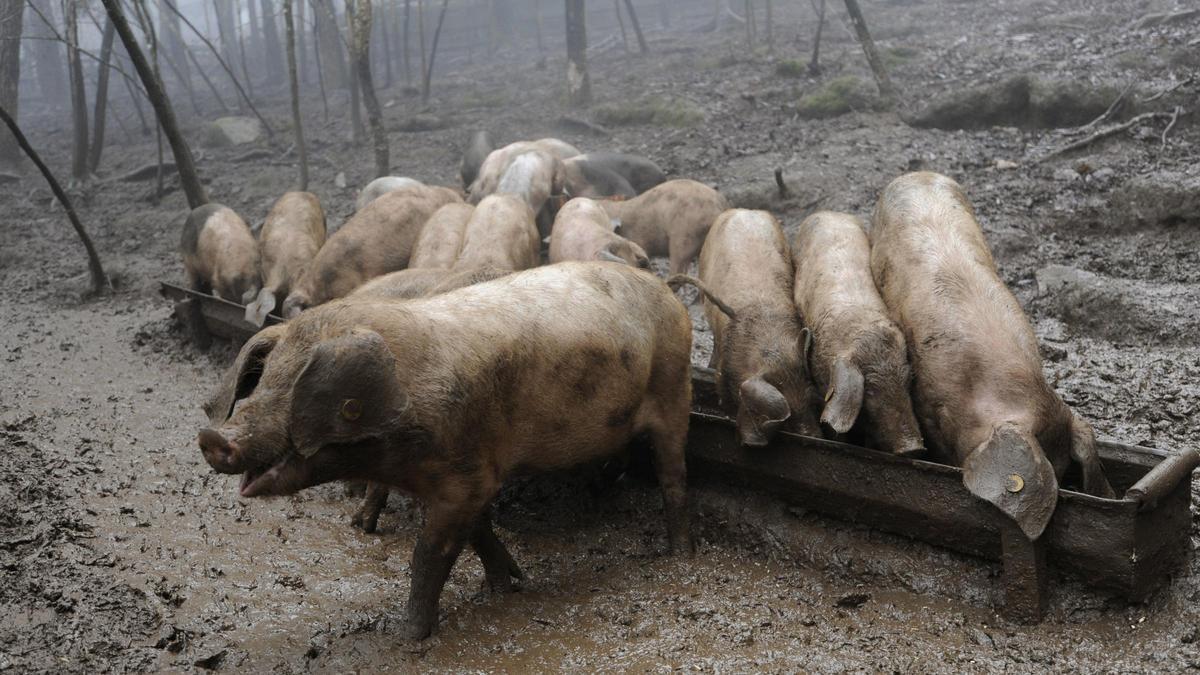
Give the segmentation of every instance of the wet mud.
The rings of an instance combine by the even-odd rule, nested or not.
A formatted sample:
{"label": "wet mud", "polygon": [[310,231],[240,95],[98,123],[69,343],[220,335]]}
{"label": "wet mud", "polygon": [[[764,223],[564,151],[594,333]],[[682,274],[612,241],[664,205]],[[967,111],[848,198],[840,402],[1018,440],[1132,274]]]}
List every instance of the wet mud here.
{"label": "wet mud", "polygon": [[[400,638],[411,554],[421,520],[418,506],[394,496],[376,534],[366,536],[348,525],[358,502],[336,484],[269,501],[241,501],[232,478],[211,473],[194,445],[204,399],[234,354],[226,343],[202,353],[191,346],[156,290],[157,281],[183,279],[176,248],[187,205],[176,187],[155,204],[152,183],[97,182],[76,194],[79,208],[118,284],[113,296],[85,299],[86,267],[74,235],[33,171],[0,192],[0,669],[16,672],[185,671],[630,671],[700,670],[970,672],[998,671],[1172,671],[1200,668],[1200,519],[1193,505],[1190,554],[1176,575],[1146,603],[1131,604],[1056,572],[1048,617],[1038,627],[1008,623],[992,609],[1002,594],[1000,566],[804,511],[765,497],[707,486],[692,494],[700,550],[692,561],[667,556],[660,494],[638,473],[579,473],[524,481],[507,488],[495,507],[497,531],[529,577],[518,592],[500,598],[485,591],[479,562],[464,554],[445,588],[437,634],[422,644]],[[687,33],[684,19],[672,32],[652,34],[656,58],[636,61],[608,51],[593,60],[596,97],[607,102],[651,93],[685,97],[704,110],[704,119],[690,127],[621,126],[609,142],[555,126],[562,113],[557,70],[513,65],[503,75],[466,64],[438,85],[435,111],[450,120],[447,129],[391,135],[395,172],[449,185],[456,181],[459,149],[477,127],[504,141],[554,134],[582,147],[645,153],[673,174],[714,183],[739,204],[772,208],[791,229],[816,205],[866,215],[889,178],[917,167],[949,173],[967,187],[1005,278],[1032,316],[1052,383],[1104,436],[1169,450],[1200,445],[1200,348],[1196,343],[1200,219],[1193,207],[1200,170],[1200,124],[1182,120],[1163,147],[1157,129],[1136,130],[1043,165],[1030,160],[1063,140],[1053,130],[994,127],[971,131],[913,130],[892,113],[857,112],[821,121],[798,120],[794,99],[817,82],[778,76],[772,58],[746,55],[739,30],[717,37]],[[864,3],[902,91],[934,93],[1051,66],[1060,74],[1162,90],[1198,66],[1179,53],[1200,31],[1200,19],[1159,28],[1125,29],[1162,3]],[[234,161],[246,148],[205,149],[199,163],[211,194],[257,225],[295,175],[284,147],[251,162]],[[360,150],[345,147],[349,120],[323,121],[319,104],[308,102],[314,185],[334,227],[352,212],[355,190],[372,176]],[[869,77],[849,32],[834,23],[826,28],[827,79],[847,74]],[[66,112],[31,124],[31,138],[65,174],[69,158]],[[788,9],[776,38],[781,57],[807,59],[812,19]],[[152,136],[109,147],[104,175],[121,175],[154,156]],[[406,120],[423,110],[397,89],[383,95],[390,120]],[[706,364],[712,337],[694,305],[697,364]],[[265,109],[282,121],[289,114],[282,90]],[[775,195],[773,170],[782,167],[791,198]],[[203,121],[184,115],[184,126],[197,133]]]}

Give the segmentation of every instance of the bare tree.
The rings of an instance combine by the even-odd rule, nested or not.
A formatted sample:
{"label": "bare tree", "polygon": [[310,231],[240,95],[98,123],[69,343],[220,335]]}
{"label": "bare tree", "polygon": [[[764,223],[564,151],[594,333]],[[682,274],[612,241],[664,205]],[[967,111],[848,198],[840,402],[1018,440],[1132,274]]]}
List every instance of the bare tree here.
{"label": "bare tree", "polygon": [[591,103],[591,86],[587,63],[587,40],[585,14],[585,0],[566,0],[566,35],[568,64],[567,65],[567,90],[569,104],[576,106],[585,106]]}
{"label": "bare tree", "polygon": [[348,14],[348,20],[353,21],[352,40],[352,51],[364,104],[366,108],[374,142],[376,177],[388,176],[390,169],[388,139],[382,121],[382,110],[377,98],[371,78],[369,48],[372,19],[371,0],[357,0],[353,12]]}
{"label": "bare tree", "polygon": [[428,103],[430,96],[431,82],[434,65],[440,37],[448,6],[448,0],[443,0],[442,6],[439,15],[438,22],[433,37],[430,52],[427,70],[425,70],[422,91],[422,101]]}
{"label": "bare tree", "polygon": [[101,61],[99,66],[94,106],[92,144],[88,160],[88,168],[89,172],[95,172],[99,165],[104,146],[109,77],[110,71],[109,67],[114,39],[115,31],[110,18],[105,23],[100,53]]}
{"label": "bare tree", "polygon": [[[264,59],[268,77],[273,83],[283,76],[283,64],[281,60],[281,48],[275,13],[268,0],[260,0],[262,38],[264,43]],[[253,14],[253,0],[251,0],[251,14]]]}
{"label": "bare tree", "polygon": [[826,0],[820,0],[819,10],[816,4],[816,0],[812,0],[814,9],[818,17],[814,40],[812,57],[808,66],[808,70],[811,75],[815,76],[820,74],[821,70],[819,62],[819,55],[823,26],[825,22]]}
{"label": "bare tree", "polygon": [[328,87],[335,89],[348,85],[348,81],[345,61],[341,46],[342,39],[339,33],[334,9],[331,0],[312,0],[312,6],[315,24],[319,33],[319,47],[321,51],[320,61],[322,65],[324,80]]}
{"label": "bare tree", "polygon": [[241,20],[241,4],[240,0],[228,0],[233,3],[235,20],[234,24],[236,40],[243,79],[250,96],[254,96],[253,80],[250,75],[246,51],[243,26]]}
{"label": "bare tree", "polygon": [[[30,6],[39,19],[30,21],[26,29],[32,40],[27,46],[29,55],[33,57],[33,64],[43,102],[52,107],[61,107],[68,99],[67,76],[63,56],[63,45],[53,39],[57,34],[53,27],[54,17],[52,0],[33,0]],[[7,17],[9,10],[4,9],[7,1],[0,3],[0,12],[4,12]],[[4,63],[17,63],[6,59],[0,59]]]}
{"label": "bare tree", "polygon": [[73,119],[72,176],[74,180],[83,181],[88,178],[88,123],[87,102],[81,58],[79,53],[78,28],[78,0],[63,0],[63,12],[66,31],[68,62]]}
{"label": "bare tree", "polygon": [[233,0],[211,0],[216,15],[221,57],[231,68],[236,69],[238,65],[234,13]]}
{"label": "bare tree", "polygon": [[888,75],[887,71],[871,37],[857,0],[845,0],[846,8],[858,38],[861,44],[876,81],[881,96],[892,104],[898,101],[898,94]]}
{"label": "bare tree", "polygon": [[[92,241],[79,219],[70,200],[59,183],[29,143],[17,124],[4,107],[0,105],[0,119],[7,127],[16,143],[27,155],[47,181],[52,192],[63,207],[72,225],[83,244],[87,253],[93,293],[99,294],[111,288],[111,284],[104,270]],[[0,11],[6,8],[0,5]]]}
{"label": "bare tree", "polygon": [[347,43],[347,50],[350,54],[350,67],[351,71],[348,83],[350,91],[350,108],[352,127],[352,143],[356,145],[362,142],[366,132],[361,113],[361,89],[359,79],[357,75],[356,57],[354,53],[354,10],[353,6],[354,0],[345,0],[347,27],[347,34],[350,38]]}
{"label": "bare tree", "polygon": [[[0,0],[0,106],[17,114],[19,81],[20,77],[20,54],[24,0]],[[0,132],[0,168],[15,168],[19,164],[18,139],[5,132]]]}
{"label": "bare tree", "polygon": [[411,0],[404,0],[404,12],[402,42],[402,49],[403,65],[405,73],[405,83],[406,87],[412,87],[412,82],[410,48],[410,42],[409,38],[410,34]]}
{"label": "bare tree", "polygon": [[[299,102],[299,91],[295,47],[295,38],[296,34],[293,17],[293,0],[284,0],[284,15],[287,59],[291,99],[291,105],[296,146],[300,169],[300,191],[308,190],[308,161]],[[262,3],[265,10],[266,0]]]}
{"label": "bare tree", "polygon": [[307,85],[309,81],[308,60],[308,53],[305,27],[306,23],[305,16],[305,11],[306,3],[301,0],[295,8],[295,12],[294,17],[296,42],[298,45],[298,67],[300,83]]}
{"label": "bare tree", "polygon": [[199,179],[190,149],[179,130],[170,100],[140,48],[120,5],[120,0],[101,0],[139,75],[151,103],[154,107],[160,125],[171,147],[182,187],[191,208],[195,208],[209,202],[208,197]]}
{"label": "bare tree", "polygon": [[624,0],[624,3],[639,44],[639,52],[642,54],[648,54],[649,50],[641,28],[640,23],[633,5],[632,0]]}

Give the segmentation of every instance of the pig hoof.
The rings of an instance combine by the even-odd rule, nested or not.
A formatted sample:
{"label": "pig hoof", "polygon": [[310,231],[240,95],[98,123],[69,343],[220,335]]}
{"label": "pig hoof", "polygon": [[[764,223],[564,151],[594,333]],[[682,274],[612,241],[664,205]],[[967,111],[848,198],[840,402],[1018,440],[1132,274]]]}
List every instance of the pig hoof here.
{"label": "pig hoof", "polygon": [[365,533],[371,534],[376,532],[378,516],[377,514],[373,516],[364,514],[361,511],[352,518],[352,526],[361,530]]}
{"label": "pig hoof", "polygon": [[410,620],[404,622],[399,631],[400,635],[403,639],[418,642],[422,641],[429,637],[432,632],[432,626],[427,624],[414,622]]}

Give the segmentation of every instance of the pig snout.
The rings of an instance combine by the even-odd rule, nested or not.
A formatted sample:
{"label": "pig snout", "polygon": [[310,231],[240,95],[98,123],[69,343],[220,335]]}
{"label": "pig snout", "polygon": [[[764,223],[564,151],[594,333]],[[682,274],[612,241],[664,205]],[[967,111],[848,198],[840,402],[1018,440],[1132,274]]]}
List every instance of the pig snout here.
{"label": "pig snout", "polygon": [[240,449],[237,443],[217,430],[210,428],[205,428],[200,431],[197,439],[202,453],[207,463],[217,472],[227,474],[236,474],[243,472]]}

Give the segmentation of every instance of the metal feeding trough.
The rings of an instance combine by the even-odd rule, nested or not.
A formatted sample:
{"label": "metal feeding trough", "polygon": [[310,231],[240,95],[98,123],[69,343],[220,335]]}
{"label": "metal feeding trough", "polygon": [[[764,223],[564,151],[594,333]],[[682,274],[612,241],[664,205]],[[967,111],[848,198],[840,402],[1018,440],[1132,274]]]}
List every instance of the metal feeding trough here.
{"label": "metal feeding trough", "polygon": [[[1189,546],[1191,473],[1200,461],[1200,451],[1171,452],[1101,440],[1097,448],[1107,476],[1122,498],[1103,499],[1061,487],[1054,516],[1040,539],[1030,542],[1014,523],[989,504],[972,496],[963,485],[961,469],[927,461],[908,459],[844,443],[780,432],[768,448],[751,448],[740,445],[734,423],[719,412],[713,370],[693,368],[694,402],[688,442],[689,475],[697,482],[712,481],[769,494],[811,510],[1004,564],[1005,614],[1020,621],[1039,621],[1048,599],[1048,564],[1091,585],[1108,588],[1135,602],[1145,600],[1183,560]],[[244,306],[163,282],[160,292],[175,302],[177,315],[185,322],[202,320],[203,324],[190,329],[242,342],[259,329],[244,320]],[[268,325],[282,319],[269,315]]]}

